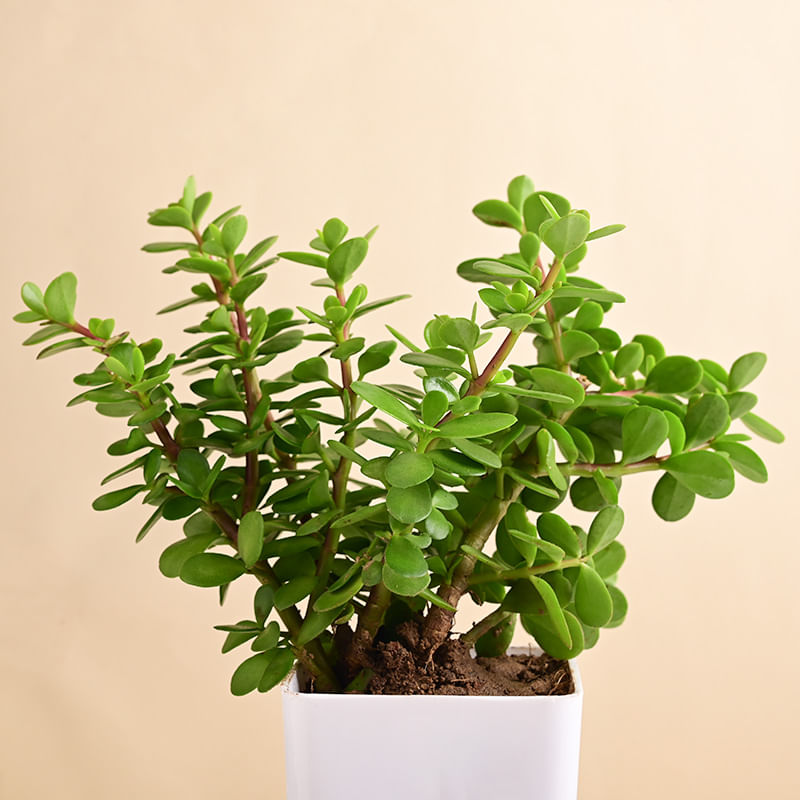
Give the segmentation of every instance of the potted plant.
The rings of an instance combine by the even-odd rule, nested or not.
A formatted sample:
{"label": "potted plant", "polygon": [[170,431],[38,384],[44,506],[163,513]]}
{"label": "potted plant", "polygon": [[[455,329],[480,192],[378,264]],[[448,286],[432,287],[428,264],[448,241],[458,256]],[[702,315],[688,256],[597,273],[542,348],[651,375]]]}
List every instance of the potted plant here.
{"label": "potted plant", "polygon": [[[76,319],[76,277],[67,271],[42,290],[30,282],[23,285],[20,322],[40,325],[24,344],[46,344],[39,358],[75,348],[91,349],[102,360],[75,380],[82,390],[69,404],[94,403],[98,413],[123,419],[126,434],[107,449],[128,462],[105,478],[103,484],[128,476],[128,485],[104,493],[92,503],[101,512],[136,499],[154,509],[137,534],[138,542],[161,520],[182,521],[183,532],[160,556],[162,574],[217,591],[222,604],[233,580],[250,579],[255,590],[251,618],[215,627],[225,633],[222,651],[247,650],[230,683],[236,696],[284,685],[290,799],[350,797],[355,769],[367,793],[389,797],[576,797],[581,688],[572,659],[625,619],[627,603],[616,581],[626,553],[618,538],[625,519],[618,499],[624,476],[655,471],[652,505],[662,520],[676,521],[688,515],[697,497],[719,499],[733,492],[735,472],[761,483],[768,473],[743,432],[730,432],[732,419],[769,441],[782,441],[780,432],[752,412],[757,397],[746,389],[766,364],[763,353],[744,354],[728,369],[711,360],[669,354],[654,336],[639,334],[626,341],[603,321],[622,296],[579,274],[589,242],[620,231],[621,224],[592,228],[589,214],[520,175],[508,185],[508,200],[485,200],[472,210],[487,224],[511,229],[512,252],[459,264],[459,276],[484,285],[466,316],[434,316],[421,334],[389,328],[391,339],[368,343],[358,332],[360,318],[408,296],[368,300],[366,286],[354,281],[375,230],[352,237],[343,221],[332,217],[317,231],[308,249],[268,256],[276,236],[243,248],[248,224],[236,207],[204,222],[212,197],[187,180],[181,199],[149,214],[151,225],[178,229],[177,240],[144,245],[147,252],[180,255],[163,271],[195,273],[191,296],[163,308],[161,314],[200,304],[207,312],[188,330],[198,340],[179,355],[162,353],[162,342],[115,332],[113,319]],[[250,300],[279,260],[308,266],[323,297],[292,308],[255,306]],[[466,595],[488,610],[481,620],[458,637],[452,635],[455,611]],[[410,384],[385,383],[375,375],[393,359],[399,343]],[[519,624],[542,650],[505,653]],[[171,375],[178,370],[194,376],[189,395],[178,400]],[[567,499],[580,515],[560,509]],[[397,768],[401,748],[409,762]]]}

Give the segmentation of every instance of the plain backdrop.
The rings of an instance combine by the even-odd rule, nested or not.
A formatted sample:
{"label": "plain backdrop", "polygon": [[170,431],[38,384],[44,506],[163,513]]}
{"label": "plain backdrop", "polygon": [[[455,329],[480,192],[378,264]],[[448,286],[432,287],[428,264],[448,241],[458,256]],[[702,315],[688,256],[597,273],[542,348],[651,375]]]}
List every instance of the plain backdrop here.
{"label": "plain backdrop", "polygon": [[[187,174],[215,192],[217,210],[241,202],[251,222],[251,241],[279,232],[283,248],[299,249],[328,216],[341,215],[357,233],[381,224],[362,275],[374,297],[409,291],[415,298],[364,321],[361,332],[375,340],[390,321],[417,338],[432,313],[468,314],[476,288],[455,278],[454,267],[466,257],[501,253],[514,238],[479,224],[469,213],[475,201],[503,194],[507,180],[522,172],[592,211],[594,224],[627,223],[625,233],[593,245],[583,273],[627,295],[609,321],[626,338],[643,331],[662,337],[671,352],[712,357],[727,365],[742,352],[765,350],[771,360],[756,385],[762,413],[788,433],[786,445],[757,444],[772,473],[767,486],[740,481],[729,501],[700,501],[687,521],[665,524],[648,507],[653,476],[636,476],[625,487],[627,563],[619,579],[630,600],[629,621],[580,658],[586,689],[580,800],[798,797],[798,611],[796,485],[797,304],[799,6],[777,0],[550,2],[326,2],[22,1],[2,0],[2,166],[2,552],[0,580],[0,797],[12,799],[282,798],[284,789],[279,695],[230,697],[227,683],[240,654],[219,655],[222,635],[211,628],[247,614],[248,591],[233,592],[229,608],[219,609],[213,593],[165,580],[155,567],[161,549],[181,534],[166,523],[137,546],[132,538],[148,511],[135,504],[101,514],[89,508],[102,476],[114,468],[104,449],[123,429],[85,406],[67,410],[73,374],[95,365],[91,353],[71,353],[39,363],[19,343],[28,332],[10,321],[24,279],[45,283],[66,268],[79,274],[79,315],[111,316],[141,339],[156,335],[184,347],[195,310],[156,318],[155,310],[185,295],[190,277],[161,275],[170,258],[139,252],[158,233],[144,224],[146,211],[176,199]],[[307,268],[285,263],[274,269],[260,296],[268,306],[320,303]],[[435,750],[422,731],[409,750],[422,759]],[[380,797],[380,786],[362,787],[355,771],[353,796]]]}

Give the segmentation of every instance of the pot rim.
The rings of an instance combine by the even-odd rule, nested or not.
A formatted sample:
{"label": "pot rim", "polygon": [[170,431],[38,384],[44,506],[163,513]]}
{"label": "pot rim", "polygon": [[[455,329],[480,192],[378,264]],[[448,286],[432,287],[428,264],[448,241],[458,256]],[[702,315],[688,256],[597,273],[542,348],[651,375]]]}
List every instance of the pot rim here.
{"label": "pot rim", "polygon": [[[284,700],[307,702],[333,702],[344,699],[349,703],[356,702],[384,703],[411,702],[421,703],[437,701],[454,702],[511,702],[540,703],[567,702],[573,700],[581,700],[583,696],[583,687],[576,659],[567,660],[573,679],[574,689],[572,693],[564,695],[517,695],[509,696],[421,694],[395,695],[373,695],[358,693],[312,693],[300,691],[296,666],[280,684],[281,694]],[[512,655],[542,654],[542,649],[536,646],[510,646],[506,652]]]}

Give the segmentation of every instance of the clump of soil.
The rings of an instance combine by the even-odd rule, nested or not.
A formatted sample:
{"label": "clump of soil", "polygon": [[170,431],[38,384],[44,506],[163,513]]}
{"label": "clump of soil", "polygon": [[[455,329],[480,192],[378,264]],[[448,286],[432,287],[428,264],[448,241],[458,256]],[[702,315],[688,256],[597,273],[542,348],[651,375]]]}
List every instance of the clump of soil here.
{"label": "clump of soil", "polygon": [[573,693],[574,687],[571,672],[567,662],[546,655],[508,655],[490,658],[472,658],[469,646],[457,639],[449,639],[431,655],[421,654],[419,630],[414,622],[407,622],[397,627],[395,640],[379,642],[370,656],[373,675],[366,689],[367,694],[479,695],[492,696],[562,695]]}

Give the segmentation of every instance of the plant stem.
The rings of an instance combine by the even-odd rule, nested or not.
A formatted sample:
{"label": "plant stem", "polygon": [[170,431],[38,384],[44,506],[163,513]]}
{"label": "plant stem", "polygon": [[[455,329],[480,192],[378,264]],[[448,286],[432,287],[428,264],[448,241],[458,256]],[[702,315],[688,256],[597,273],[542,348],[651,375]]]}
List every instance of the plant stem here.
{"label": "plant stem", "polygon": [[391,600],[391,591],[380,581],[372,589],[365,605],[358,615],[358,623],[351,643],[345,656],[346,664],[350,673],[355,674],[361,669],[367,666],[366,656],[373,643]]}
{"label": "plant stem", "polygon": [[505,611],[498,608],[478,622],[474,624],[471,629],[460,637],[460,640],[468,644],[473,644],[485,634],[511,616],[512,612]]}
{"label": "plant stem", "polygon": [[[523,487],[516,483],[507,498],[495,498],[488,503],[473,525],[467,532],[462,543],[475,549],[481,551],[492,533],[505,515],[510,505],[517,499]],[[454,612],[438,606],[432,606],[423,625],[423,639],[426,649],[431,652],[446,640],[454,621]],[[476,556],[464,554],[454,572],[450,584],[444,584],[439,588],[438,595],[451,606],[457,607],[459,601],[468,588],[470,578],[477,562]]]}

